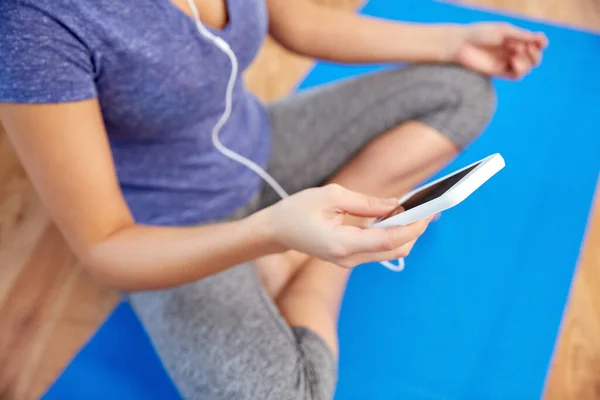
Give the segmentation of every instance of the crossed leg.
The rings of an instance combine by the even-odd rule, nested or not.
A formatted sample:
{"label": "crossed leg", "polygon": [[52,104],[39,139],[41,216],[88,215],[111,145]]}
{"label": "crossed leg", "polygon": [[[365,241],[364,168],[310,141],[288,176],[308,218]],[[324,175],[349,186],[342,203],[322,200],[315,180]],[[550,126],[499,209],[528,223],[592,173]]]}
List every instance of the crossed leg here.
{"label": "crossed leg", "polygon": [[[370,136],[347,161],[342,163],[327,180],[341,185],[352,190],[375,196],[399,196],[437,171],[456,156],[458,152],[483,130],[493,112],[495,103],[494,93],[487,79],[459,68],[426,66],[412,69],[388,72],[378,81],[374,75],[360,84],[345,82],[324,90],[327,102],[331,102],[338,90],[340,103],[335,103],[335,109],[355,90],[354,96],[369,96],[372,107],[382,107],[383,114],[389,113],[395,105],[400,115],[398,123],[374,136]],[[264,285],[289,325],[308,328],[321,336],[337,357],[337,325],[340,306],[350,272],[335,265],[291,251],[257,260],[258,269]],[[319,90],[297,100],[326,111],[324,100],[319,104]],[[347,143],[352,138],[345,137],[341,146],[346,152],[353,147]],[[361,121],[352,117],[353,128],[360,128]],[[275,111],[285,115],[285,104]],[[304,109],[304,125],[310,119]],[[395,120],[386,115],[381,115],[382,120]],[[328,145],[333,145],[336,141],[329,138]],[[365,111],[377,114],[376,108]],[[339,131],[337,135],[345,135],[346,131]]]}

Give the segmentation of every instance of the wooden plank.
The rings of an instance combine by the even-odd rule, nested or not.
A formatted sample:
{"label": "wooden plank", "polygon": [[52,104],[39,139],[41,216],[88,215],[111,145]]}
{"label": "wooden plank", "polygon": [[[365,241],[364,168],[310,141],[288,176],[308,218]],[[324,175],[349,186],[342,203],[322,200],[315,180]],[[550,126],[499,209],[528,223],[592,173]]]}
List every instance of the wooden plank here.
{"label": "wooden plank", "polygon": [[583,28],[596,31],[600,30],[600,3],[595,0],[454,0],[447,0],[449,1],[473,6],[482,7],[505,12],[520,14],[527,18],[538,19],[578,28]]}
{"label": "wooden plank", "polygon": [[29,257],[38,239],[48,223],[48,218],[32,188],[27,181],[14,180],[0,187],[0,305],[5,300],[13,283],[19,274],[22,267]]}
{"label": "wooden plank", "polygon": [[48,222],[40,203],[20,164],[0,126],[0,305],[18,274],[21,267],[28,257],[42,231]]}
{"label": "wooden plank", "polygon": [[20,400],[25,399],[41,356],[48,345],[49,334],[53,328],[57,318],[64,306],[75,277],[73,267],[75,260],[64,241],[53,226],[49,226],[33,251],[29,259],[24,265],[0,308],[1,333],[0,342],[0,398]]}
{"label": "wooden plank", "polygon": [[600,399],[600,289],[600,232],[600,181],[597,190],[597,199],[593,216],[589,224],[586,242],[576,277],[572,286],[570,299],[562,326],[560,338],[553,361],[553,367],[549,376],[546,391],[546,400],[593,400]]}
{"label": "wooden plank", "polygon": [[48,339],[48,344],[40,358],[27,398],[34,399],[39,398],[56,379],[62,371],[77,353],[87,342],[96,331],[99,325],[111,312],[117,304],[120,296],[117,292],[103,287],[95,283],[90,276],[81,266],[76,266],[77,275],[64,307]]}

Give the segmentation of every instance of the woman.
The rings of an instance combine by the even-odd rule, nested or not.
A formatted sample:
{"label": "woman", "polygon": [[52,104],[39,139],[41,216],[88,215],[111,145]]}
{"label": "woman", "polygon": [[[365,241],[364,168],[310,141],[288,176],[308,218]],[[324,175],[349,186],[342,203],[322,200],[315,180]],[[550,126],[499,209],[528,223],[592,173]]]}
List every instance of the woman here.
{"label": "woman", "polygon": [[130,299],[170,374],[185,399],[331,399],[336,379],[338,309],[351,268],[360,263],[406,256],[429,221],[387,230],[363,229],[367,221],[393,209],[396,197],[444,165],[481,132],[494,110],[494,94],[486,75],[519,79],[539,63],[546,38],[505,24],[453,25],[412,25],[341,13],[304,2],[280,0],[195,0],[202,23],[232,46],[242,72],[253,59],[268,31],[280,44],[297,54],[342,62],[386,62],[439,63],[383,72],[330,85],[263,106],[236,79],[232,114],[219,136],[225,146],[266,168],[293,196],[277,203],[277,196],[251,171],[223,156],[214,147],[209,135],[224,110],[226,85],[231,68],[227,55],[198,31],[186,0],[141,0],[126,2],[111,0],[2,0],[0,10],[0,118],[31,179],[76,255],[99,282],[133,293]]}

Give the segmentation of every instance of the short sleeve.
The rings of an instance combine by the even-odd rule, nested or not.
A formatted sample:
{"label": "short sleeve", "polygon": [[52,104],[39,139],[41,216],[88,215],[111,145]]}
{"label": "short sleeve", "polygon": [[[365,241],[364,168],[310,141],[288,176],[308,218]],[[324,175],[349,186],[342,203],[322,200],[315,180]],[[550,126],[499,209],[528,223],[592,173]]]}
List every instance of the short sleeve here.
{"label": "short sleeve", "polygon": [[0,102],[25,103],[55,103],[76,101],[96,97],[96,92],[94,80],[95,70],[91,52],[80,39],[54,16],[29,5],[9,0],[0,0]]}

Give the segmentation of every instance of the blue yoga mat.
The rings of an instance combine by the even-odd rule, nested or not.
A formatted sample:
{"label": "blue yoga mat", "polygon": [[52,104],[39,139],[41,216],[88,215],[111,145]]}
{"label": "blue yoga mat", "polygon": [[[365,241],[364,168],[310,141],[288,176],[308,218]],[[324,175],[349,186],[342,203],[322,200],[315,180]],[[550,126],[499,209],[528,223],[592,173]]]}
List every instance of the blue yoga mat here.
{"label": "blue yoga mat", "polygon": [[[446,173],[495,152],[503,153],[508,166],[463,204],[443,215],[427,232],[407,260],[406,271],[396,274],[375,265],[360,266],[353,274],[342,309],[340,325],[341,359],[337,400],[388,399],[428,400],[539,399],[543,392],[545,379],[584,233],[600,165],[600,135],[597,130],[600,86],[600,36],[425,0],[371,0],[362,11],[366,14],[415,22],[467,22],[487,20],[506,20],[530,29],[546,31],[551,43],[542,66],[521,83],[496,81],[499,98],[498,113],[485,134],[442,173]],[[119,307],[46,395],[47,400],[74,398],[97,399],[174,399],[178,397],[137,320],[126,303]],[[299,90],[381,67],[348,67],[320,62],[306,78]]]}

